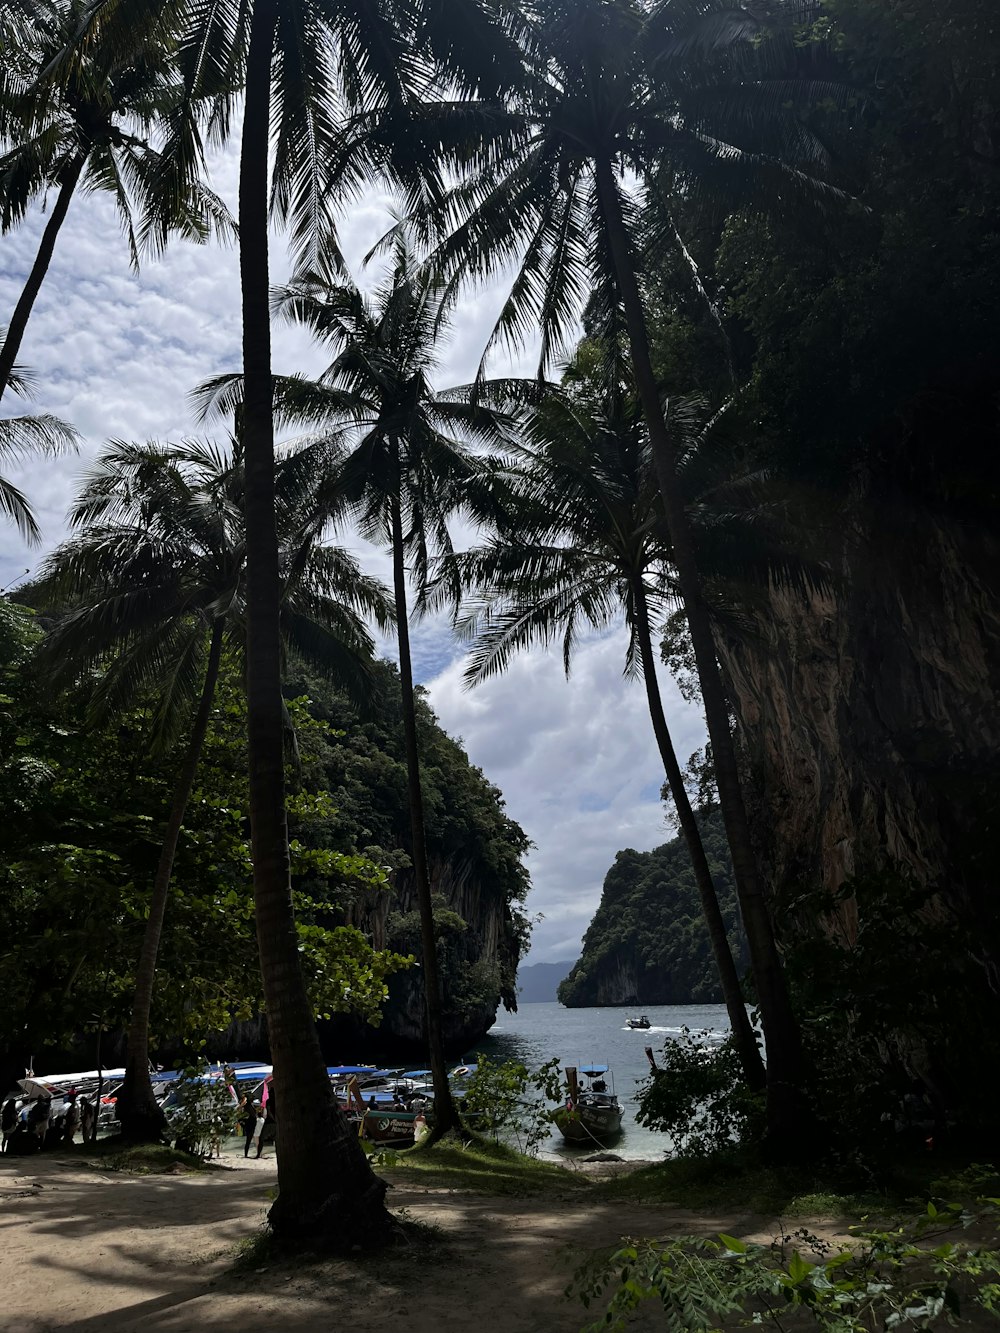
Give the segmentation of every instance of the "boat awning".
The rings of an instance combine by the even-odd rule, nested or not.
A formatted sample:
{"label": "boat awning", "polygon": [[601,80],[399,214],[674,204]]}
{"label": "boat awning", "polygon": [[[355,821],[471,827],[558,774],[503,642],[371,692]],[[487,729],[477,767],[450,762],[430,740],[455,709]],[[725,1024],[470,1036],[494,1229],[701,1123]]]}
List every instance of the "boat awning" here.
{"label": "boat awning", "polygon": [[429,1069],[417,1070],[405,1071],[402,1076],[407,1079],[425,1079],[432,1076],[432,1071]]}
{"label": "boat awning", "polygon": [[579,1073],[586,1077],[591,1078],[608,1073],[609,1066],[585,1065],[587,1066],[579,1066]]}
{"label": "boat awning", "polygon": [[79,1073],[45,1076],[26,1077],[17,1081],[18,1086],[29,1097],[48,1096],[52,1093],[62,1093],[73,1087],[77,1087],[82,1084],[95,1085],[102,1076],[105,1084],[122,1081],[125,1075],[125,1068],[116,1068],[102,1071],[87,1071]]}
{"label": "boat awning", "polygon": [[344,1076],[345,1077],[363,1074],[370,1075],[380,1072],[371,1066],[341,1066],[327,1067],[327,1073],[331,1078]]}

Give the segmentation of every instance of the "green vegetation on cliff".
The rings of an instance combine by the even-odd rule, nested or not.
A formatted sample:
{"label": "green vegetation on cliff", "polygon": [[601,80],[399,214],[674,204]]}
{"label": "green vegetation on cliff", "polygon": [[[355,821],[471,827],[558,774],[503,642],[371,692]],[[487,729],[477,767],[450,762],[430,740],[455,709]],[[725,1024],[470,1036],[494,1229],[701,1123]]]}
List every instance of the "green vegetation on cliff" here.
{"label": "green vegetation on cliff", "polygon": [[[153,700],[120,713],[102,730],[86,728],[87,687],[54,697],[35,670],[33,651],[43,632],[33,615],[0,601],[0,795],[10,815],[0,830],[0,978],[7,1001],[0,1012],[0,1065],[19,1065],[45,1047],[67,1047],[83,1038],[92,1060],[95,1028],[114,1031],[125,1026],[160,836],[181,746],[154,754],[148,745]],[[403,928],[386,930],[386,922],[407,915],[406,793],[395,671],[388,663],[377,663],[371,721],[365,722],[327,681],[292,681],[286,702],[296,741],[289,749],[288,800],[294,885],[302,952],[317,1014],[352,1014],[361,1028],[381,1011],[390,1024],[384,980],[416,946]],[[213,709],[197,784],[184,821],[165,922],[153,1007],[153,1031],[160,1046],[193,1052],[207,1033],[261,1012],[261,990],[254,935],[246,769],[246,711],[237,664],[229,661]],[[521,859],[527,838],[502,812],[502,798],[422,703],[420,710],[428,772],[429,841],[440,868],[441,911],[448,919],[446,984],[457,994],[475,991],[477,1013],[489,1010],[484,1029],[511,986],[526,927],[519,907],[528,883]]]}
{"label": "green vegetation on cliff", "polygon": [[[557,991],[560,1002],[570,1007],[612,1004],[655,1004],[713,1002],[722,998],[689,855],[683,839],[677,838],[650,852],[620,851],[605,878],[601,902],[584,938],[582,956]],[[717,811],[700,820],[703,840],[735,958],[741,974],[747,967],[746,946],[740,923],[721,816]]]}

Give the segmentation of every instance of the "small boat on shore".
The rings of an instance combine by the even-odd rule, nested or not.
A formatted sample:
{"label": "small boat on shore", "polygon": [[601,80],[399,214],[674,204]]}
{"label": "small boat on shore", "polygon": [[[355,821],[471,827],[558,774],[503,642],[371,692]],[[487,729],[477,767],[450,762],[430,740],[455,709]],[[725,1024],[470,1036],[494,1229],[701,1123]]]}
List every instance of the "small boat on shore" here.
{"label": "small boat on shore", "polygon": [[636,1030],[648,1030],[651,1026],[650,1020],[645,1014],[638,1018],[630,1018],[626,1020],[626,1025],[629,1029]]}
{"label": "small boat on shore", "polygon": [[607,1066],[589,1065],[566,1068],[568,1095],[565,1105],[554,1113],[555,1123],[566,1141],[572,1143],[605,1143],[621,1135],[623,1111],[613,1087],[609,1088],[606,1077],[610,1073]]}
{"label": "small boat on shore", "polygon": [[350,1120],[357,1125],[360,1136],[383,1147],[402,1148],[412,1146],[430,1109],[430,1089],[419,1082],[419,1076],[428,1071],[381,1070],[340,1066],[334,1069],[333,1074],[340,1077],[347,1073],[347,1081],[338,1087],[338,1097]]}

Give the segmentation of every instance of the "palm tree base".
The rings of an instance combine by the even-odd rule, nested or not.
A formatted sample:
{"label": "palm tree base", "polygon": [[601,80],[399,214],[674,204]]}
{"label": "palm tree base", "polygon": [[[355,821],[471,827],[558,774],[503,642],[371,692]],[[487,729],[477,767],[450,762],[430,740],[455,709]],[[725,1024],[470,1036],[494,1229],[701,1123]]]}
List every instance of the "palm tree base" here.
{"label": "palm tree base", "polygon": [[268,1213],[267,1223],[279,1242],[295,1245],[301,1244],[327,1252],[346,1253],[359,1249],[364,1252],[380,1249],[390,1243],[398,1231],[398,1225],[384,1205],[387,1183],[373,1175],[369,1185],[359,1194],[344,1186],[311,1206],[303,1208],[299,1198],[289,1195],[285,1205],[280,1194]]}
{"label": "palm tree base", "polygon": [[125,1081],[117,1092],[115,1108],[115,1116],[121,1127],[121,1137],[123,1141],[136,1144],[166,1142],[168,1128],[165,1114],[156,1099],[144,1064],[142,1068],[144,1078],[127,1063]]}

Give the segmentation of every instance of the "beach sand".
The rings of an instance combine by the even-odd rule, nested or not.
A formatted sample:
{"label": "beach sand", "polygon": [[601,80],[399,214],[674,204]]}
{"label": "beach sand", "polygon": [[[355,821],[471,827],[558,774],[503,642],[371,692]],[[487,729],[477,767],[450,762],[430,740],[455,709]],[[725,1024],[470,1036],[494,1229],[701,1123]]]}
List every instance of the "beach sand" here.
{"label": "beach sand", "polygon": [[[434,1240],[404,1243],[382,1254],[342,1260],[266,1261],[239,1273],[231,1272],[238,1247],[260,1228],[276,1182],[274,1157],[248,1162],[230,1145],[223,1159],[226,1169],[158,1175],[137,1175],[100,1169],[73,1152],[0,1161],[0,1327],[6,1333],[128,1333],[138,1329],[169,1333],[198,1333],[216,1329],[324,1333],[348,1326],[356,1333],[436,1333],[440,1330],[473,1330],[480,1333],[574,1333],[597,1316],[564,1295],[567,1282],[588,1253],[613,1247],[621,1237],[726,1232],[768,1240],[777,1232],[774,1220],[588,1201],[586,1192],[570,1189],[564,1197],[502,1197],[423,1185],[417,1171],[383,1171],[392,1184],[387,1200],[393,1211],[434,1228]],[[590,1173],[634,1169],[635,1164],[593,1163],[582,1168]],[[651,1304],[630,1328],[656,1328],[656,1314]]]}

